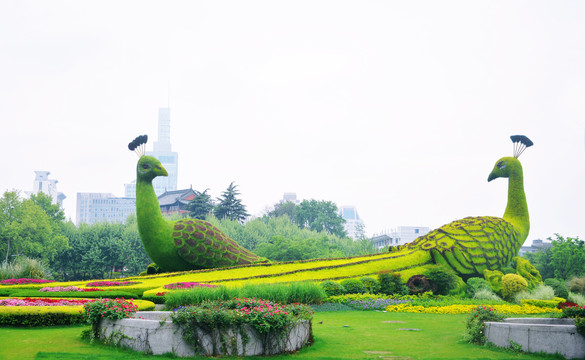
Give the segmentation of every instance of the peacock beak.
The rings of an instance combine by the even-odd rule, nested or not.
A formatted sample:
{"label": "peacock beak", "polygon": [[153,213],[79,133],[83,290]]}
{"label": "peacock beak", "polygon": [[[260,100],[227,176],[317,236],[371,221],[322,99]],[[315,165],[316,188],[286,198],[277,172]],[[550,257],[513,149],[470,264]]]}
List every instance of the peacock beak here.
{"label": "peacock beak", "polygon": [[166,169],[161,165],[157,165],[155,168],[155,174],[158,176],[168,176],[168,173]]}
{"label": "peacock beak", "polygon": [[499,177],[495,172],[491,172],[489,176],[488,177],[488,182],[490,182],[495,179]]}

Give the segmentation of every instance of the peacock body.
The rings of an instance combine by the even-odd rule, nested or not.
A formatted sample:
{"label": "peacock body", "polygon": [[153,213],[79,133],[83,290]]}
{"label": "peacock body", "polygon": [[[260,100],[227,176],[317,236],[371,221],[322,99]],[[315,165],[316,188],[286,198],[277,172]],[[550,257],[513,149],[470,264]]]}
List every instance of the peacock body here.
{"label": "peacock body", "polygon": [[[152,184],[153,179],[159,176],[168,176],[167,172],[157,158],[143,155],[143,151],[139,151],[139,160],[137,166],[136,197],[136,207],[138,231],[147,254],[163,271],[180,271],[232,266],[267,261],[239,245],[209,222],[197,219],[182,219],[175,221],[166,220],[162,215],[157,197]],[[129,145],[130,150],[134,150],[146,142],[146,135],[139,138]]]}
{"label": "peacock body", "polygon": [[517,158],[525,148],[531,146],[532,142],[527,137],[515,135],[511,137],[515,145],[515,157],[503,157],[497,161],[488,178],[488,182],[498,178],[508,178],[508,199],[506,209],[502,218],[489,216],[475,217],[469,217],[451,222],[416,239],[412,242],[398,247],[390,247],[390,252],[396,257],[395,266],[391,270],[410,275],[423,274],[426,267],[432,264],[443,264],[449,266],[461,276],[465,278],[478,275],[483,276],[484,270],[498,270],[508,265],[511,260],[515,257],[528,236],[530,226],[528,210],[524,189],[522,165]]}

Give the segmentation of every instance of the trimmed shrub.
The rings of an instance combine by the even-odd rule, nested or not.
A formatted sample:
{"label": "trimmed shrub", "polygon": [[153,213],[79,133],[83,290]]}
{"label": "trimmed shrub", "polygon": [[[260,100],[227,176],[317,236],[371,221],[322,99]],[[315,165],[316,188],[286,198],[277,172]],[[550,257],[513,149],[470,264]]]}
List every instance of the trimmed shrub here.
{"label": "trimmed shrub", "polygon": [[544,280],[544,284],[552,288],[554,292],[555,296],[567,299],[569,295],[569,291],[566,285],[562,282],[556,279],[551,278]]}
{"label": "trimmed shrub", "polygon": [[481,345],[485,343],[484,328],[484,324],[486,321],[491,322],[495,322],[502,321],[505,316],[501,314],[494,309],[480,305],[471,311],[466,321],[467,334],[465,336],[465,340],[471,343],[477,344]]}
{"label": "trimmed shrub", "polygon": [[474,295],[473,299],[480,300],[501,301],[501,298],[490,289],[486,289],[482,288],[482,289],[477,290]]}
{"label": "trimmed shrub", "polygon": [[569,291],[583,295],[585,295],[585,277],[580,278],[576,277],[573,277],[567,284],[567,288],[568,286]]}
{"label": "trimmed shrub", "polygon": [[577,293],[569,292],[569,294],[567,298],[568,301],[573,302],[579,305],[580,306],[585,306],[585,296],[582,295]]}
{"label": "trimmed shrub", "polygon": [[501,269],[501,271],[505,276],[505,274],[516,273],[516,270],[512,267],[505,267]]}
{"label": "trimmed shrub", "polygon": [[409,289],[410,294],[416,295],[424,293],[432,290],[429,282],[425,276],[423,275],[414,275],[408,280],[407,285]]}
{"label": "trimmed shrub", "polygon": [[531,305],[540,307],[555,308],[559,305],[559,301],[557,300],[546,300],[528,299],[524,299],[522,300],[521,301],[521,305]]}
{"label": "trimmed shrub", "polygon": [[381,271],[383,272],[378,273],[378,281],[380,285],[380,292],[387,295],[405,295],[409,293],[408,287],[402,282],[400,274],[398,273],[386,271]]}
{"label": "trimmed shrub", "polygon": [[379,283],[375,278],[367,276],[363,276],[365,277],[360,278],[360,280],[366,288],[369,293],[371,294],[378,293],[379,289],[380,289],[380,285]]}
{"label": "trimmed shrub", "polygon": [[28,327],[47,326],[56,326],[80,324],[84,323],[85,319],[84,315],[80,313],[80,306],[65,306],[61,307],[45,306],[40,307],[36,306],[16,306],[12,307],[4,306],[0,308],[0,326]]}
{"label": "trimmed shrub", "polygon": [[480,290],[487,290],[492,293],[492,289],[489,283],[483,278],[476,277],[472,277],[467,280],[467,293],[470,298],[474,298],[476,293]]}
{"label": "trimmed shrub", "polygon": [[165,272],[157,265],[158,264],[152,263],[147,266],[146,274],[149,275],[157,274]]}
{"label": "trimmed shrub", "polygon": [[528,282],[522,276],[515,274],[505,274],[501,279],[502,290],[501,290],[503,298],[506,300],[511,300],[515,294],[520,293],[518,292],[525,291],[528,287]]}
{"label": "trimmed shrub", "polygon": [[364,293],[368,292],[366,288],[362,282],[360,280],[356,279],[345,279],[340,282],[340,286],[341,284],[345,290],[346,294],[357,294]]}
{"label": "trimmed shrub", "polygon": [[540,284],[542,284],[542,278],[538,270],[527,260],[520,257],[514,257],[513,259],[516,263],[516,273],[521,276],[527,281],[529,289],[533,289]]}
{"label": "trimmed shrub", "polygon": [[542,284],[537,286],[537,287],[530,291],[522,291],[515,294],[513,298],[515,303],[519,303],[523,300],[529,299],[538,300],[551,300],[555,297],[554,290],[550,287]]}
{"label": "trimmed shrub", "polygon": [[433,265],[429,266],[424,274],[426,278],[430,283],[430,287],[434,294],[441,295],[448,295],[450,290],[455,288],[457,284],[457,276],[455,272],[450,268],[446,266],[441,264],[442,265]]}
{"label": "trimmed shrub", "polygon": [[320,286],[323,288],[327,296],[332,296],[341,295],[345,293],[345,291],[344,287],[337,282],[335,281],[330,280],[326,280],[326,281],[321,282]]}
{"label": "trimmed shrub", "polygon": [[500,293],[502,288],[501,280],[504,275],[501,271],[495,270],[491,270],[485,269],[484,272],[484,277],[486,281],[490,284],[492,290],[496,293]]}

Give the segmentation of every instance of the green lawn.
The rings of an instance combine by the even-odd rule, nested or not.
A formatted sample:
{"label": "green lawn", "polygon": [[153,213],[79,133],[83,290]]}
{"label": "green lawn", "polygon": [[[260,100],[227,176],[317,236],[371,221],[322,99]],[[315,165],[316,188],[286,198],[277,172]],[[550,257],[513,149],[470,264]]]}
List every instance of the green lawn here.
{"label": "green lawn", "polygon": [[[560,359],[563,357],[529,355],[467,344],[461,341],[465,328],[465,315],[450,315],[350,311],[346,312],[316,312],[313,321],[314,345],[306,348],[295,354],[271,357],[266,359],[391,359],[395,360],[420,359]],[[83,327],[73,326],[71,327],[37,328],[0,328],[0,359],[4,360],[19,359],[93,359],[97,360],[116,359],[150,359],[175,357],[151,356],[100,345],[90,345],[82,341],[79,336]],[[402,328],[421,330],[398,330]]]}

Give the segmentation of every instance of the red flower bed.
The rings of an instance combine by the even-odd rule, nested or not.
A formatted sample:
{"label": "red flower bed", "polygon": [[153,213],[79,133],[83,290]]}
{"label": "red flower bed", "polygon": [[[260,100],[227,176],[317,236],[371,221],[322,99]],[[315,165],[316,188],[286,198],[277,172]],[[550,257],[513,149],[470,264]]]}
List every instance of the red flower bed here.
{"label": "red flower bed", "polygon": [[83,305],[89,302],[97,301],[94,299],[73,299],[51,298],[32,298],[28,297],[23,299],[16,299],[12,298],[0,300],[0,306],[70,306]]}
{"label": "red flower bed", "polygon": [[20,279],[9,279],[0,281],[0,285],[10,285],[29,284],[44,283],[55,282],[55,280],[35,279],[22,278]]}

